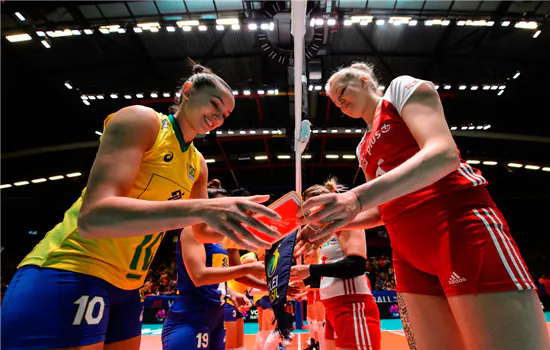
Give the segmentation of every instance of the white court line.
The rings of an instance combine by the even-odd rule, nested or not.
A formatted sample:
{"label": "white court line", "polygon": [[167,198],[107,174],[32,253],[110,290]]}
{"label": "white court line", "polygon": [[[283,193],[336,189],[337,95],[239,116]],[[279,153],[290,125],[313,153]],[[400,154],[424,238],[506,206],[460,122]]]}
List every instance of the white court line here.
{"label": "white court line", "polygon": [[[384,330],[387,332],[391,332],[391,333],[399,335],[405,337],[404,332],[402,331]],[[404,333],[401,333],[402,332]]]}
{"label": "white court line", "polygon": [[302,349],[301,342],[301,340],[300,333],[297,333],[298,337],[298,349]]}

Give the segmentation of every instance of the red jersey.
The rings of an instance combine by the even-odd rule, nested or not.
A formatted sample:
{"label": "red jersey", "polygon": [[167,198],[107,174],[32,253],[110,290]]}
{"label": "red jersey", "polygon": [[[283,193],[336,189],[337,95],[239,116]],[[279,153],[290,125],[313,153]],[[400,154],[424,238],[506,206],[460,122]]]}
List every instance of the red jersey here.
{"label": "red jersey", "polygon": [[[413,93],[420,85],[425,84],[436,90],[433,83],[408,76],[400,76],[392,81],[376,110],[372,130],[366,132],[357,148],[357,157],[364,172],[371,178],[375,178],[395,168],[410,158],[420,150],[419,146],[401,117],[402,108]],[[478,169],[473,168],[461,159],[461,163],[459,168],[433,184],[419,190],[386,203],[380,206],[381,219],[386,223],[394,219],[401,214],[434,198],[457,191],[477,186],[485,186],[487,182]]]}

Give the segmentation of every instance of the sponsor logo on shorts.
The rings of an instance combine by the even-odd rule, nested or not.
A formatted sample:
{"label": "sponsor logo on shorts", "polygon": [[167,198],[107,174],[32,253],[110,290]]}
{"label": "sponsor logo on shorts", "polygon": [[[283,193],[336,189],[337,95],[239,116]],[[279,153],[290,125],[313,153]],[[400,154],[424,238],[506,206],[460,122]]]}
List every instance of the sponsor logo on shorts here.
{"label": "sponsor logo on shorts", "polygon": [[452,285],[452,284],[456,284],[464,282],[466,282],[466,280],[465,278],[461,278],[456,272],[453,272],[450,278],[448,283]]}
{"label": "sponsor logo on shorts", "polygon": [[417,80],[415,80],[405,86],[406,89],[409,89],[417,84],[418,84],[419,81]]}

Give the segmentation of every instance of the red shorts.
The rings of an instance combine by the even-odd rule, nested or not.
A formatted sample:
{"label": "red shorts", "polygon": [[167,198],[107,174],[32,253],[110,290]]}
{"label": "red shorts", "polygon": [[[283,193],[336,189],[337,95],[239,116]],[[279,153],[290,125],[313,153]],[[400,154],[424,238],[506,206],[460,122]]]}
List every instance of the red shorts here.
{"label": "red shorts", "polygon": [[320,301],[320,293],[318,289],[314,290],[312,290],[308,291],[307,296],[307,300],[308,304],[312,304]]}
{"label": "red shorts", "polygon": [[345,295],[331,298],[323,301],[326,310],[325,323],[325,339],[334,340],[336,347],[341,348],[364,350],[377,350],[381,348],[381,340],[380,317],[378,308],[372,295]]}
{"label": "red shorts", "polygon": [[386,224],[391,239],[397,291],[411,293],[447,296],[530,289],[535,289],[532,279],[515,243],[510,234],[508,225],[485,188],[473,188],[454,193],[435,199],[404,214]]}

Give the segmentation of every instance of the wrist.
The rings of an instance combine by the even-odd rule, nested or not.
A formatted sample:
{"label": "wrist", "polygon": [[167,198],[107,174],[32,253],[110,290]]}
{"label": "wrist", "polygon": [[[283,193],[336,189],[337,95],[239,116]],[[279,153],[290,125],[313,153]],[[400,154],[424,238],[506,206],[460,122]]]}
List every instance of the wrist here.
{"label": "wrist", "polygon": [[174,201],[180,205],[181,210],[180,214],[185,217],[189,217],[195,219],[199,223],[203,223],[206,221],[203,219],[207,214],[205,209],[207,209],[208,205],[205,199],[193,199],[189,200]]}
{"label": "wrist", "polygon": [[361,200],[360,194],[353,190],[352,190],[350,191],[349,191],[354,198],[359,211],[360,212],[362,212],[363,208],[363,204]]}

